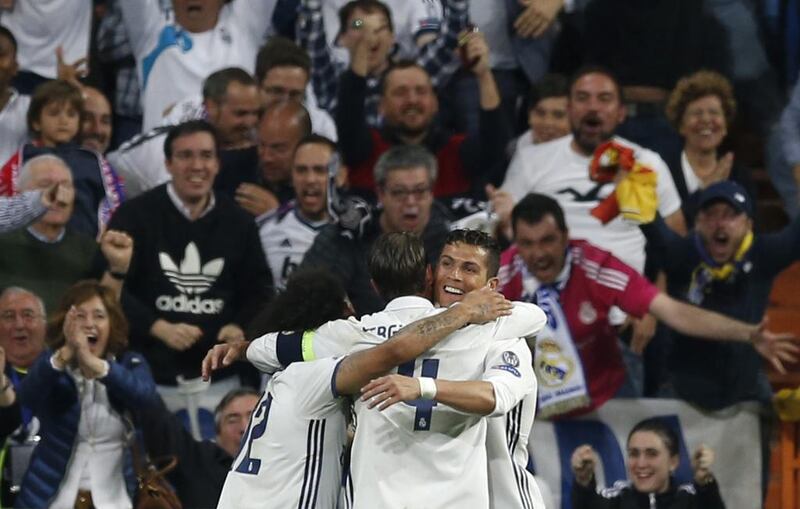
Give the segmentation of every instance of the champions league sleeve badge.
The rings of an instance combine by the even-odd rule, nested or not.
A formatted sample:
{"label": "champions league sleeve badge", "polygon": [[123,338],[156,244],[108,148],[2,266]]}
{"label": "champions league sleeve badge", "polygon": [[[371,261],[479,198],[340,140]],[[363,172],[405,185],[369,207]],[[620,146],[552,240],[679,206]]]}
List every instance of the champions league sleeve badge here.
{"label": "champions league sleeve badge", "polygon": [[520,362],[518,356],[514,352],[510,351],[504,351],[502,354],[502,358],[503,364],[494,366],[492,369],[497,369],[509,372],[520,379],[521,374],[517,368],[518,368]]}

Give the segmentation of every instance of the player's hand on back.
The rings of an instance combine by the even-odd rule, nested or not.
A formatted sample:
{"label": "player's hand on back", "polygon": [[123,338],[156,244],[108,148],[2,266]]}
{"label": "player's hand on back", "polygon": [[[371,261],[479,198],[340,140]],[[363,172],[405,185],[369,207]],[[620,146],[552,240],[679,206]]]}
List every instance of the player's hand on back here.
{"label": "player's hand on back", "polygon": [[373,380],[361,389],[362,394],[361,400],[367,403],[368,408],[373,408],[378,406],[379,412],[399,402],[416,400],[420,398],[421,392],[419,381],[415,378],[405,376],[396,374],[391,374]]}
{"label": "player's hand on back", "polygon": [[246,357],[246,352],[249,345],[248,341],[240,340],[216,345],[209,350],[202,362],[201,367],[201,376],[204,381],[208,381],[213,371],[226,367],[238,360],[244,360]]}
{"label": "player's hand on back", "polygon": [[496,319],[502,316],[507,316],[511,314],[513,307],[512,302],[506,299],[503,295],[487,286],[467,293],[459,305],[465,306],[470,314],[469,322],[475,324],[482,324]]}

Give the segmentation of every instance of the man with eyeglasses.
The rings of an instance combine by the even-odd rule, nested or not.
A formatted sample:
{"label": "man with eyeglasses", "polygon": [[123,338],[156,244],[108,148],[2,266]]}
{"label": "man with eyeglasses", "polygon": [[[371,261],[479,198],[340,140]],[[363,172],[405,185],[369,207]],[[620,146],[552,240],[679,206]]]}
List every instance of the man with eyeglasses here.
{"label": "man with eyeglasses", "polygon": [[[8,287],[0,293],[0,446],[9,448],[4,456],[17,454],[17,447],[26,445],[28,436],[35,434],[38,429],[38,424],[30,411],[21,407],[16,398],[16,389],[39,354],[44,350],[46,326],[44,302],[35,294],[21,287]],[[15,479],[18,481],[22,472],[11,471],[11,458],[0,464],[3,482],[0,488],[0,507],[10,507],[14,503],[11,489]],[[6,439],[10,436],[14,438],[7,444]]]}
{"label": "man with eyeglasses", "polygon": [[429,263],[434,266],[450,228],[450,221],[445,208],[434,200],[432,189],[437,177],[437,159],[422,146],[402,145],[391,148],[382,155],[375,165],[374,176],[379,205],[372,213],[366,225],[358,232],[344,231],[340,224],[331,224],[322,229],[303,259],[302,267],[326,267],[341,279],[358,316],[383,310],[385,303],[372,286],[367,265],[367,255],[373,243],[382,233],[399,232],[412,232],[422,237]]}

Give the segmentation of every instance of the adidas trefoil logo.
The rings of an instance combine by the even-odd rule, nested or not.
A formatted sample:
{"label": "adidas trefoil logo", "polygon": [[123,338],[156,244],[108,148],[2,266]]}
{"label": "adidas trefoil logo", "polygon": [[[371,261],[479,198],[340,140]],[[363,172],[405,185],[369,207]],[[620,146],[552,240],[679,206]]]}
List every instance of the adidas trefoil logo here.
{"label": "adidas trefoil logo", "polygon": [[179,266],[171,258],[168,254],[163,252],[159,252],[159,262],[166,278],[181,292],[177,296],[164,295],[158,296],[155,303],[158,310],[166,312],[189,313],[197,315],[221,313],[225,305],[223,299],[203,299],[199,296],[209,290],[214,284],[224,268],[224,258],[213,259],[202,265],[198,249],[194,242],[190,242],[185,249],[184,257]]}
{"label": "adidas trefoil logo", "polygon": [[168,254],[163,252],[159,253],[159,262],[164,273],[171,283],[181,292],[189,295],[202,294],[209,290],[223,270],[224,266],[224,258],[214,259],[201,266],[201,262],[199,252],[194,242],[190,242],[186,247],[184,257],[179,266],[174,262]]}

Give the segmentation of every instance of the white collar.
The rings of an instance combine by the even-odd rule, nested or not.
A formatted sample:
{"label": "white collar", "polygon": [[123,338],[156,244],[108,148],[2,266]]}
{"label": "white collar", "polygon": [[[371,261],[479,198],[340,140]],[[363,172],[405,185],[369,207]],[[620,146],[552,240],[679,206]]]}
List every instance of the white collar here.
{"label": "white collar", "polygon": [[62,229],[57,238],[52,240],[48,238],[39,232],[34,229],[32,226],[27,227],[27,231],[38,240],[44,243],[50,244],[54,244],[58,243],[62,241],[65,235],[66,231],[66,227],[62,228]]}
{"label": "white collar", "polygon": [[210,198],[206,207],[198,217],[193,219],[189,209],[178,196],[171,182],[167,183],[167,193],[173,204],[178,210],[183,215],[190,221],[194,221],[203,217],[212,211],[215,206],[215,196],[213,190],[210,193]]}
{"label": "white collar", "polygon": [[403,309],[418,308],[423,308],[434,309],[433,305],[429,300],[419,296],[402,296],[394,299],[387,304],[385,311],[394,311]]}

